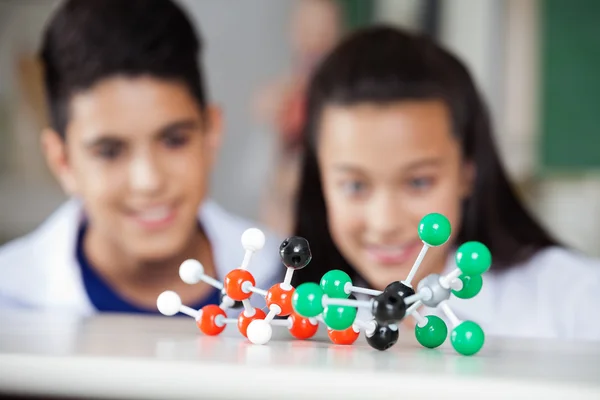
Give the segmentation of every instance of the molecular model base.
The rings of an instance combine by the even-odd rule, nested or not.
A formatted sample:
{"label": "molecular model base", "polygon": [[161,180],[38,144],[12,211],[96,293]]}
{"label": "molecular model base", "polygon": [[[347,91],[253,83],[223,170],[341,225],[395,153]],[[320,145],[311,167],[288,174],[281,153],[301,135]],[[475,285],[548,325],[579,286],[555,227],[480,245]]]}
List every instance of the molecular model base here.
{"label": "molecular model base", "polygon": [[[411,283],[429,248],[444,245],[451,235],[451,225],[444,215],[433,213],[424,217],[419,224],[419,236],[423,243],[423,248],[405,280],[392,282],[382,291],[354,286],[350,276],[341,270],[332,270],[323,275],[319,283],[304,283],[295,288],[291,284],[294,271],[304,268],[310,263],[312,256],[308,241],[300,237],[290,237],[282,242],[279,249],[280,257],[286,268],[285,280],[266,290],[256,287],[255,277],[247,270],[253,254],[264,247],[265,235],[254,227],[243,233],[241,240],[245,253],[241,266],[229,272],[222,283],[206,275],[201,264],[195,260],[187,260],[180,266],[179,275],[186,284],[208,283],[222,292],[221,305],[208,305],[197,311],[182,304],[178,295],[172,291],[163,292],[157,299],[157,307],[162,314],[169,316],[182,313],[194,318],[199,329],[206,335],[219,335],[228,324],[236,324],[240,333],[254,344],[266,344],[271,340],[273,326],[286,327],[295,339],[309,339],[315,335],[320,323],[325,324],[331,342],[340,345],[352,345],[363,331],[370,347],[383,351],[395,345],[399,336],[399,323],[408,315],[416,320],[415,337],[421,345],[428,348],[438,347],[446,341],[449,331],[445,322],[436,315],[422,316],[417,309],[422,306],[441,309],[452,325],[450,336],[452,346],[460,354],[473,355],[483,347],[485,336],[480,326],[473,321],[460,321],[447,303],[451,295],[464,299],[474,298],[480,291],[483,283],[482,276],[491,266],[491,254],[486,246],[478,242],[466,242],[457,249],[455,257],[457,268],[445,276],[430,274],[420,281],[415,292]],[[265,297],[268,313],[251,305],[250,298],[253,293]],[[237,318],[227,318],[227,310],[244,307]],[[368,318],[357,318],[359,308],[367,310]],[[357,295],[368,299],[356,299]]]}

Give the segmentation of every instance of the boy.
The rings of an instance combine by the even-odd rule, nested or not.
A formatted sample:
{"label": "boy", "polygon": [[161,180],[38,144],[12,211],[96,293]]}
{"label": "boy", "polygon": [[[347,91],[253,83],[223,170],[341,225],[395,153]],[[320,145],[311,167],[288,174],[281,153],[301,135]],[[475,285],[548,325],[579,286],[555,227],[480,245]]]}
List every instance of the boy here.
{"label": "boy", "polygon": [[[185,259],[194,258],[202,263],[208,275],[221,279],[241,262],[244,254],[239,237],[251,224],[226,213],[206,197],[210,174],[221,136],[220,113],[206,100],[201,64],[202,44],[185,14],[169,0],[71,0],[63,3],[51,20],[44,35],[41,54],[52,126],[41,135],[49,167],[71,199],[34,232],[12,242],[0,249],[0,303],[16,304],[32,307],[62,307],[85,313],[97,311],[128,312],[156,312],[156,299],[161,292],[168,289],[179,293],[184,303],[197,309],[208,303],[218,304],[220,292],[205,284],[187,285],[179,278],[178,267]],[[278,257],[278,241],[267,234],[265,247],[254,257],[250,268],[260,287],[270,287],[282,273]]]}

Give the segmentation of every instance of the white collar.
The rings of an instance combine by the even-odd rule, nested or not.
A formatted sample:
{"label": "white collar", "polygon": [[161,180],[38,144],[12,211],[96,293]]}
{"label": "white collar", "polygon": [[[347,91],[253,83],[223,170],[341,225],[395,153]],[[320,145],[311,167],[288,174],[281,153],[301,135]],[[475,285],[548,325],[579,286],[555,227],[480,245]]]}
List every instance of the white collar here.
{"label": "white collar", "polygon": [[[75,309],[85,313],[96,312],[88,297],[82,280],[81,271],[76,255],[77,236],[84,217],[83,203],[76,199],[70,199],[43,223],[31,236],[33,245],[28,251],[33,251],[34,264],[39,266],[34,273],[42,274],[40,281],[45,283],[40,293],[30,296],[37,299],[36,303],[58,306],[60,308]],[[210,199],[205,201],[198,211],[198,220],[202,225],[211,244],[216,269],[217,279],[222,280],[230,270],[240,265],[245,254],[240,241],[243,230],[251,227],[251,223],[228,213]],[[267,235],[267,244],[262,252],[255,254],[249,268],[258,283],[270,285],[277,275],[277,252],[278,244],[273,236]]]}

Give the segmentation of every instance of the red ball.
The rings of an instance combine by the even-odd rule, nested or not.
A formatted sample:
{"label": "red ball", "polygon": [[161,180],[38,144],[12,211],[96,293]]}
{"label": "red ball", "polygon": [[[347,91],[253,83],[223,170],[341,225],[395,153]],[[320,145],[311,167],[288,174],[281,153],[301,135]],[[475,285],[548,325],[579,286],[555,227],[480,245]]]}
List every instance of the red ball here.
{"label": "red ball", "polygon": [[226,276],[224,280],[224,288],[227,295],[228,296],[235,301],[240,301],[248,299],[252,295],[252,291],[247,293],[242,290],[242,285],[246,282],[250,282],[251,286],[255,286],[255,280],[253,276],[249,271],[238,268],[229,272]]}
{"label": "red ball", "polygon": [[291,319],[292,324],[289,330],[292,335],[296,338],[301,340],[308,339],[314,336],[318,330],[318,323],[313,324],[308,318],[302,317],[295,313],[292,313],[289,318]]}
{"label": "red ball", "polygon": [[225,312],[219,307],[215,305],[207,305],[201,309],[201,315],[197,322],[199,329],[205,334],[210,336],[214,336],[220,334],[225,328],[225,323],[222,323],[222,326],[216,324],[216,320],[219,315],[225,318],[226,316]]}
{"label": "red ball", "polygon": [[294,293],[294,289],[292,286],[288,291],[281,287],[281,284],[275,284],[267,291],[266,300],[267,307],[269,307],[273,304],[278,305],[282,311],[276,315],[283,316],[287,316],[291,314],[293,310],[292,301],[292,297]]}
{"label": "red ball", "polygon": [[239,315],[237,324],[239,332],[245,337],[247,337],[247,329],[249,325],[253,320],[267,318],[265,313],[262,309],[255,308],[255,313],[251,316],[246,316],[244,311]]}
{"label": "red ball", "polygon": [[350,345],[354,343],[358,338],[360,333],[355,330],[353,326],[351,326],[344,330],[336,330],[328,329],[328,335],[330,339],[334,344],[343,345]]}

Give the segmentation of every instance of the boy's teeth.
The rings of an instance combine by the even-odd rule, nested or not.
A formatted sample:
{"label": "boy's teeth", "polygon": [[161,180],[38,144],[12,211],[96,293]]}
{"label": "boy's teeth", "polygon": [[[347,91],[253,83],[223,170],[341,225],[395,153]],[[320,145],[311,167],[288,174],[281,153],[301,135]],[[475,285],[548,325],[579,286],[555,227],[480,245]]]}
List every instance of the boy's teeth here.
{"label": "boy's teeth", "polygon": [[170,211],[171,210],[167,207],[158,207],[160,208],[150,209],[152,210],[147,210],[138,214],[141,219],[148,221],[153,221],[160,220],[165,218],[169,215]]}

